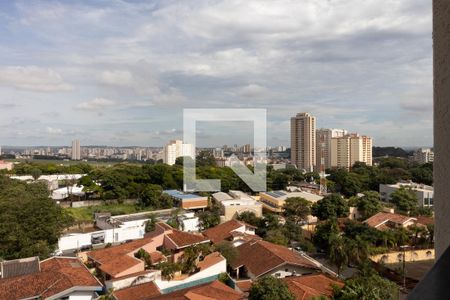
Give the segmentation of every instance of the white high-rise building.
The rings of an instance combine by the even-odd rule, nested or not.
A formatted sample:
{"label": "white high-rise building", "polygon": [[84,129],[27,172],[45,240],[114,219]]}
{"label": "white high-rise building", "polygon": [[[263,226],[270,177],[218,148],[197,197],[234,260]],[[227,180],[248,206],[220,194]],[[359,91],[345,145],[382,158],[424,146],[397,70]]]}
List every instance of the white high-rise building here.
{"label": "white high-rise building", "polygon": [[331,167],[344,168],[350,169],[356,162],[363,162],[370,167],[372,164],[372,149],[373,141],[371,137],[365,136],[361,136],[357,134],[348,134],[341,137],[333,138],[331,140]]}
{"label": "white high-rise building", "polygon": [[312,171],[316,163],[316,121],[315,117],[308,113],[298,113],[296,116],[291,118],[291,162],[296,165],[298,169],[303,169],[307,171]]}
{"label": "white high-rise building", "polygon": [[424,164],[426,163],[433,162],[434,160],[434,152],[429,148],[421,148],[414,152],[413,157],[413,161],[414,161],[420,164]]}
{"label": "white high-rise building", "polygon": [[331,160],[331,142],[332,138],[342,137],[347,134],[347,131],[343,129],[322,129],[324,128],[316,130],[316,170],[319,171],[322,163],[322,158],[323,160],[324,168],[327,169],[332,167]]}
{"label": "white high-rise building", "polygon": [[72,157],[71,155],[72,160],[81,160],[81,152],[80,141],[78,140],[73,140],[72,143]]}
{"label": "white high-rise building", "polygon": [[178,157],[181,157],[188,156],[192,158],[195,158],[195,150],[192,144],[184,144],[183,141],[179,140],[174,140],[169,142],[164,148],[164,155],[163,162],[169,165],[173,165]]}

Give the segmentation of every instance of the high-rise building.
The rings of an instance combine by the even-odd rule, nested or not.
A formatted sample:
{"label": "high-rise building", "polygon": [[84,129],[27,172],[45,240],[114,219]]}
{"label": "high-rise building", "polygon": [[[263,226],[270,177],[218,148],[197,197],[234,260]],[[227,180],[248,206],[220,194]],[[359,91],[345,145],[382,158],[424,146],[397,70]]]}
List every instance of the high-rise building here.
{"label": "high-rise building", "polygon": [[183,141],[179,140],[174,140],[169,142],[164,148],[164,156],[163,160],[165,164],[171,165],[175,164],[176,158],[181,157],[188,156],[192,158],[196,157],[195,156],[195,150],[192,144],[184,144]]}
{"label": "high-rise building", "polygon": [[291,160],[299,169],[303,169],[307,171],[312,171],[316,162],[316,118],[308,113],[298,113],[296,116],[291,118]]}
{"label": "high-rise building", "polygon": [[80,141],[78,140],[73,140],[72,143],[72,157],[71,155],[72,160],[81,160],[81,154]]}
{"label": "high-rise building", "polygon": [[413,153],[413,161],[418,163],[421,164],[429,163],[434,161],[434,152],[429,148],[423,148],[419,149]]}
{"label": "high-rise building", "polygon": [[331,138],[331,167],[344,168],[350,169],[356,162],[362,162],[369,166],[373,165],[372,164],[372,149],[373,141],[371,137],[358,135],[359,134],[348,134],[341,137]]}
{"label": "high-rise building", "polygon": [[332,168],[331,159],[331,139],[334,138],[342,137],[347,134],[347,131],[343,129],[322,129],[324,128],[316,130],[316,170],[319,171],[322,164],[323,159],[323,165],[325,169]]}

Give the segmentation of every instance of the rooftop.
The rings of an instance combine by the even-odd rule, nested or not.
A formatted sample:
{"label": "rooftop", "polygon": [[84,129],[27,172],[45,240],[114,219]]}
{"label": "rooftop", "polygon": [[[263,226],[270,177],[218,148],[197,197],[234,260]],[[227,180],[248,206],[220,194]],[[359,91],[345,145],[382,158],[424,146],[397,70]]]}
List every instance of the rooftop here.
{"label": "rooftop", "polygon": [[140,284],[126,288],[118,290],[113,292],[114,297],[118,300],[143,300],[153,296],[161,295],[161,294],[157,286],[152,282]]}
{"label": "rooftop", "polygon": [[318,270],[318,266],[298,253],[298,252],[290,250],[288,248],[265,241],[259,240],[254,240],[245,243],[237,247],[238,253],[237,259],[232,263],[232,267],[236,269],[241,266],[245,266],[256,278],[269,272],[275,268],[284,264],[289,264],[313,270]]}
{"label": "rooftop", "polygon": [[392,213],[379,212],[366,220],[363,222],[365,223],[369,226],[380,229],[384,229],[386,228],[385,223],[390,222],[400,225],[402,225],[409,221],[417,221],[417,219],[412,217],[402,215],[398,214]]}
{"label": "rooftop", "polygon": [[249,226],[254,227],[243,222],[233,219],[232,220],[225,222],[214,227],[208,229],[203,232],[203,234],[211,240],[211,242],[216,243],[232,238],[232,232],[237,229],[244,226]]}
{"label": "rooftop", "polygon": [[260,194],[265,194],[275,199],[280,200],[286,200],[287,198],[300,197],[312,202],[316,202],[322,199],[323,197],[312,193],[304,192],[306,191],[296,192],[290,192],[284,191],[278,190],[280,191],[274,191],[264,192]]}
{"label": "rooftop", "polygon": [[78,258],[60,257],[54,257],[49,259],[45,260],[40,263],[40,272],[26,275],[18,276],[0,280],[0,299],[6,299],[10,300],[19,299],[40,297],[47,298],[52,296],[74,288],[78,288],[87,291],[100,291],[102,287],[101,283],[94,277]]}
{"label": "rooftop", "polygon": [[172,197],[177,198],[182,200],[186,199],[190,199],[205,198],[205,197],[198,195],[189,193],[185,193],[177,190],[165,190],[162,192],[169,195]]}
{"label": "rooftop", "polygon": [[294,295],[296,300],[311,299],[315,297],[325,296],[331,299],[333,295],[333,286],[343,287],[344,283],[341,281],[327,276],[323,274],[314,274],[310,275],[296,276],[287,277],[283,279],[286,283],[288,285],[289,289]]}

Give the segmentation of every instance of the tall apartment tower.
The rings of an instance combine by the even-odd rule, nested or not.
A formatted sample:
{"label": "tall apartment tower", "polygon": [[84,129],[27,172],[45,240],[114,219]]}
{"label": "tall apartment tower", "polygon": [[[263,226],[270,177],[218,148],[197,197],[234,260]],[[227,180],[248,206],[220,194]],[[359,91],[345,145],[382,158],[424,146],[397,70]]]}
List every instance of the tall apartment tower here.
{"label": "tall apartment tower", "polygon": [[174,165],[176,161],[176,158],[186,156],[193,158],[195,157],[195,150],[192,144],[186,144],[182,142],[184,141],[178,140],[171,140],[164,148],[164,153],[163,162],[169,165]]}
{"label": "tall apartment tower", "polygon": [[72,160],[81,160],[81,154],[80,141],[78,140],[73,140],[72,143]]}
{"label": "tall apartment tower", "polygon": [[298,169],[303,169],[307,171],[312,171],[316,163],[316,121],[315,117],[308,113],[298,113],[296,116],[291,118],[291,162],[296,165]]}
{"label": "tall apartment tower", "polygon": [[332,138],[337,138],[342,137],[347,134],[347,131],[343,129],[322,129],[324,128],[316,130],[316,171],[320,171],[321,164],[323,159],[323,165],[325,169],[332,168],[331,159],[331,142]]}
{"label": "tall apartment tower", "polygon": [[370,167],[372,164],[372,149],[373,141],[371,137],[365,136],[361,136],[357,134],[348,134],[341,137],[333,138],[331,140],[331,167],[344,168],[350,169],[356,162],[363,162]]}

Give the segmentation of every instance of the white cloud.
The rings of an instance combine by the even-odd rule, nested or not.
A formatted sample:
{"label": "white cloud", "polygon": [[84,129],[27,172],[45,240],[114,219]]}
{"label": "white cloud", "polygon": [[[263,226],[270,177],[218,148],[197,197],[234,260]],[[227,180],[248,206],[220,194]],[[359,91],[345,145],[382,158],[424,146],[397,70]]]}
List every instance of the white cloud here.
{"label": "white cloud", "polygon": [[103,83],[111,85],[120,86],[124,86],[129,87],[133,85],[133,75],[128,71],[118,70],[114,70],[112,71],[104,71],[100,76],[100,81]]}
{"label": "white cloud", "polygon": [[46,129],[46,133],[47,133],[51,135],[61,135],[63,132],[63,130],[59,128],[47,127]]}
{"label": "white cloud", "polygon": [[253,98],[265,96],[267,95],[268,91],[266,88],[260,85],[256,84],[249,84],[249,85],[242,87],[238,90],[238,95],[249,98]]}
{"label": "white cloud", "polygon": [[52,92],[69,91],[73,89],[71,85],[65,83],[61,75],[52,69],[33,66],[7,66],[5,67],[0,67],[0,84],[14,87],[18,89],[28,90],[42,92]]}
{"label": "white cloud", "polygon": [[96,98],[90,101],[84,102],[83,102],[77,105],[76,108],[81,110],[94,111],[100,110],[104,109],[108,107],[114,106],[115,102],[111,100],[103,98]]}

